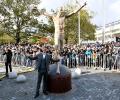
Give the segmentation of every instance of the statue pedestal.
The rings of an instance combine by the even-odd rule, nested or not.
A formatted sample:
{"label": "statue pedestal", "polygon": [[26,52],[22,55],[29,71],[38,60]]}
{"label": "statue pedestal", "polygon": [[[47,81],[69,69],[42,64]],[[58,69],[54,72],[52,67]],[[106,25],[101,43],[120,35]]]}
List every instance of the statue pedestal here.
{"label": "statue pedestal", "polygon": [[70,71],[66,66],[62,65],[60,65],[60,73],[57,73],[57,65],[56,64],[52,64],[50,67],[50,71],[48,77],[48,91],[52,93],[64,93],[70,91],[72,89],[71,80],[71,75]]}

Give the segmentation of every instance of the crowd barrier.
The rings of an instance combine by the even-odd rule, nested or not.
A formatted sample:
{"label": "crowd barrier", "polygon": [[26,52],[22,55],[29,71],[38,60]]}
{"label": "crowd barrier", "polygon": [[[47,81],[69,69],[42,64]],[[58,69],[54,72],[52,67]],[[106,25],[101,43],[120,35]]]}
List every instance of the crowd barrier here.
{"label": "crowd barrier", "polygon": [[[12,65],[15,66],[22,66],[31,67],[35,66],[35,61],[33,61],[27,58],[24,54],[19,54],[21,53],[15,54],[13,52],[12,59]],[[0,62],[4,62],[6,58],[6,55],[5,57],[1,51],[0,54]]]}
{"label": "crowd barrier", "polygon": [[99,54],[95,55],[91,55],[79,54],[81,55],[77,55],[76,57],[67,58],[69,57],[65,57],[61,58],[63,59],[62,63],[70,68],[80,66],[82,67],[83,66],[91,68],[91,67],[98,68],[96,67],[103,68],[109,68],[110,70],[113,69],[117,69],[115,70],[120,69],[120,55],[116,54],[118,55],[111,54],[113,55],[109,54],[103,54],[105,55]]}
{"label": "crowd barrier", "polygon": [[[90,55],[81,54],[77,55],[73,57],[69,57],[65,56],[61,57],[61,63],[65,65],[70,68],[81,66],[89,67],[89,68],[93,67],[97,68],[98,67],[105,68],[109,68],[110,70],[113,69],[120,69],[120,55],[116,54],[116,55],[107,54],[101,55],[103,54],[99,54],[93,55],[95,54]],[[15,66],[19,66],[34,67],[35,65],[35,61],[33,60],[28,59],[24,54],[17,53],[19,54],[13,54],[12,61],[12,65]],[[0,53],[0,61],[3,62],[4,62],[6,58],[5,57],[2,53],[1,51]]]}

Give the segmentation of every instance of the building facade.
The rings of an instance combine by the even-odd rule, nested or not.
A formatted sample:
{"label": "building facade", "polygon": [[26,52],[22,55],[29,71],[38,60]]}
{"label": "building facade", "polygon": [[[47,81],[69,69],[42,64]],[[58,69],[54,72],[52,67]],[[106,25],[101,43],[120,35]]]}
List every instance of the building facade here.
{"label": "building facade", "polygon": [[103,33],[104,31],[104,42],[106,43],[107,42],[111,42],[112,41],[116,42],[116,37],[120,37],[120,20],[113,22],[105,25],[105,29],[103,30],[103,27],[99,27],[96,29],[96,33],[95,34],[97,42],[103,43],[102,42],[103,37]]}

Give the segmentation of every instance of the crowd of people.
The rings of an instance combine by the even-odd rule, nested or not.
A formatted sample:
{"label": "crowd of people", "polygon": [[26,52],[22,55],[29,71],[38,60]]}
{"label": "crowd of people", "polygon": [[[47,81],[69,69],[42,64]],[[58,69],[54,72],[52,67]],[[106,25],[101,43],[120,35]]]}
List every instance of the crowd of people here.
{"label": "crowd of people", "polygon": [[6,77],[8,77],[8,70],[9,68],[11,73],[12,71],[12,65],[15,66],[19,66],[32,67],[36,66],[36,67],[38,71],[38,77],[37,82],[36,93],[34,98],[36,98],[39,96],[39,92],[42,78],[43,78],[43,93],[46,95],[48,95],[48,77],[49,65],[53,63],[55,63],[57,64],[57,68],[56,73],[60,73],[59,67],[59,63],[63,64],[70,68],[75,68],[81,66],[81,67],[86,66],[87,68],[91,68],[94,67],[95,69],[100,68],[104,68],[104,69],[108,68],[109,70],[113,69],[118,70],[120,70],[120,49],[115,50],[114,46],[116,45],[114,43],[102,44],[97,43],[95,44],[83,45],[79,46],[75,45],[65,45],[62,50],[58,50],[58,48],[50,45],[46,45],[32,44],[34,45],[29,44],[13,45],[14,44],[4,45],[0,45],[0,60],[1,62],[5,62],[6,72]]}
{"label": "crowd of people", "polygon": [[[98,68],[96,67],[100,67],[109,68],[111,71],[112,67],[114,69],[119,69],[119,62],[120,50],[115,50],[114,47],[115,44],[111,43],[103,45],[99,44],[85,45],[80,46],[74,45],[65,45],[63,49],[59,51],[60,56],[61,64],[63,64],[69,67],[70,68],[81,66],[87,66],[88,68],[93,67]],[[53,46],[49,45],[44,46],[42,45],[36,44],[32,45],[28,44],[23,44],[21,45],[1,45],[0,48],[0,61],[5,61],[5,56],[2,54],[4,53],[6,48],[10,50],[11,50],[12,54],[12,65],[17,66],[22,66],[31,67],[35,66],[35,61],[33,61],[27,58],[26,54],[28,54],[34,57],[36,55],[40,52],[43,52],[43,47],[46,47],[48,53],[52,56],[52,54],[55,49]]]}

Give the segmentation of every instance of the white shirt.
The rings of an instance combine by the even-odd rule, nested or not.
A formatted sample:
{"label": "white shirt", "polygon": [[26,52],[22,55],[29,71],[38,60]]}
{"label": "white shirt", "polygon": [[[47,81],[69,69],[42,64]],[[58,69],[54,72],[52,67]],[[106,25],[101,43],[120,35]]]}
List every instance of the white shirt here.
{"label": "white shirt", "polygon": [[45,59],[46,54],[44,52],[43,55],[43,59]]}

